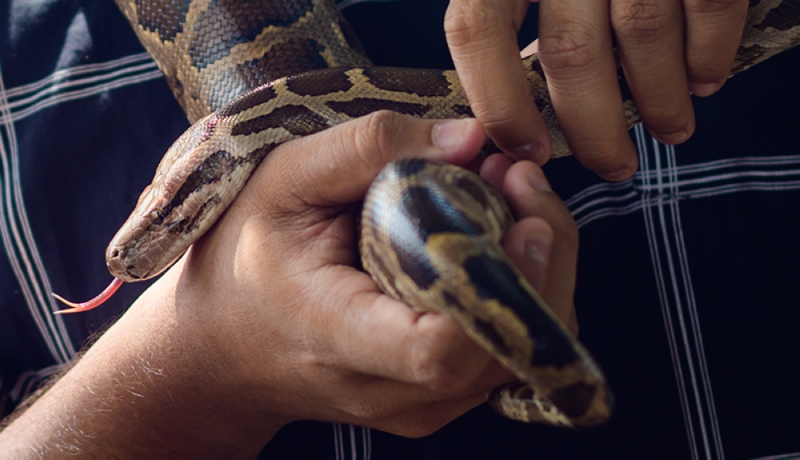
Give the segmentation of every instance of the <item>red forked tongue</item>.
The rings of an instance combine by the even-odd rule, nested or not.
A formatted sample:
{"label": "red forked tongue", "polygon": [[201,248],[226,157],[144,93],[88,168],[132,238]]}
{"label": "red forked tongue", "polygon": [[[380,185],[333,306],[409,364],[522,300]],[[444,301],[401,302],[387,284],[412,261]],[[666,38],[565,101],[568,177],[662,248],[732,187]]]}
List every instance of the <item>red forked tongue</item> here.
{"label": "red forked tongue", "polygon": [[91,300],[81,303],[76,303],[68,301],[57,294],[52,293],[53,297],[72,308],[55,311],[54,314],[61,314],[83,312],[91,310],[101,305],[113,295],[123,283],[122,279],[115,278],[101,293]]}

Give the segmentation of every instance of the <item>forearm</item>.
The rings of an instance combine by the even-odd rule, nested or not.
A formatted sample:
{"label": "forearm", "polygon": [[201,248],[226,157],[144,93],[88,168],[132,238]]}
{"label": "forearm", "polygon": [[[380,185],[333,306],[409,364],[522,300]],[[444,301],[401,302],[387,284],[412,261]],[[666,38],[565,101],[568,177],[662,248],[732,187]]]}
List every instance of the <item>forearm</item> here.
{"label": "forearm", "polygon": [[[13,458],[62,456],[139,458],[178,457],[255,457],[280,426],[247,401],[248,391],[235,391],[226,372],[224,358],[213,355],[213,348],[206,347],[201,337],[184,324],[185,317],[177,315],[172,284],[162,283],[152,288],[112,327],[87,352],[83,358],[31,407],[0,434],[0,450]],[[174,271],[166,276],[178,276]]]}

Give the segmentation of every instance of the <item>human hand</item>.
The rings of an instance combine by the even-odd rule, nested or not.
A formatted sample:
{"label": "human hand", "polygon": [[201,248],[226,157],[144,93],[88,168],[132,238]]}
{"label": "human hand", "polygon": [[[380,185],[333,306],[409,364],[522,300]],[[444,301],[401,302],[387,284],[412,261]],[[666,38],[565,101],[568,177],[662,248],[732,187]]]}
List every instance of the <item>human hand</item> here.
{"label": "human hand", "polygon": [[[0,445],[63,451],[157,457],[199,453],[211,457],[256,454],[283,424],[300,419],[348,422],[408,436],[428,434],[485,400],[486,391],[514,379],[446,317],[432,313],[418,313],[380,293],[372,279],[352,266],[356,263],[354,209],[383,165],[393,159],[412,156],[467,164],[483,146],[484,129],[475,119],[449,122],[419,120],[383,111],[282,146],[271,153],[218,224],[140,298],[134,305],[43,398],[2,434]],[[550,190],[540,168],[528,162],[513,164],[499,155],[485,161],[482,174],[493,186],[504,192],[519,220],[509,231],[503,244],[510,257],[566,323],[575,326],[572,302],[578,231],[563,203]]]}
{"label": "human hand", "polygon": [[[541,0],[539,8],[539,40],[527,52],[538,51],[555,112],[573,153],[583,165],[608,180],[622,180],[631,176],[638,166],[635,150],[626,129],[612,48],[615,41],[629,86],[646,127],[659,142],[681,144],[693,134],[695,123],[689,92],[702,97],[713,94],[720,88],[729,74],[742,32],[748,4],[745,0],[718,2],[699,0],[648,2],[637,0]],[[531,96],[519,58],[516,37],[530,0],[451,0],[445,20],[445,29],[453,59],[474,112],[498,146],[513,157],[531,159],[542,165],[549,157],[552,143]]]}
{"label": "human hand", "polygon": [[[483,145],[483,128],[474,120],[448,122],[448,128],[437,128],[437,122],[421,121],[390,113],[380,113],[295,142],[272,153],[225,218],[188,256],[183,271],[187,281],[178,286],[193,317],[191,323],[212,328],[199,333],[205,336],[220,335],[213,348],[220,357],[237,357],[231,385],[247,388],[239,392],[257,398],[257,405],[282,420],[309,419],[345,422],[408,436],[429,434],[484,400],[487,390],[514,379],[447,318],[435,313],[418,313],[380,293],[371,278],[352,267],[357,260],[353,203],[362,198],[382,167],[392,159],[413,156],[467,164]],[[563,204],[551,191],[539,167],[529,162],[513,165],[500,155],[483,164],[483,174],[497,190],[503,191],[520,221],[509,232],[503,244],[512,259],[569,325],[575,327],[573,299],[577,238],[574,222]],[[436,147],[431,136],[446,130],[461,130],[459,143],[449,148]],[[193,304],[212,304],[215,308],[194,308]]]}

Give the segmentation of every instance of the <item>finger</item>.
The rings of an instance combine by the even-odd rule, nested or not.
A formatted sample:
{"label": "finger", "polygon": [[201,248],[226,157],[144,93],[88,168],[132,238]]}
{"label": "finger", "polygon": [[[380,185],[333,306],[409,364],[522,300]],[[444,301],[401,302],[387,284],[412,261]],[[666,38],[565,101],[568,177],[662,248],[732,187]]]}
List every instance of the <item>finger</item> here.
{"label": "finger", "polygon": [[725,1],[709,0],[684,0],[684,9],[686,17],[686,59],[689,82],[689,88],[693,94],[703,97],[713,94],[723,85],[730,73],[732,65],[741,37],[747,13],[748,4],[747,0],[729,0]]}
{"label": "finger", "polygon": [[622,180],[632,176],[637,166],[636,154],[626,128],[612,47],[607,0],[541,0],[540,9],[539,56],[547,78],[548,87],[557,117],[572,151],[576,157],[584,166],[609,180]]}
{"label": "finger", "polygon": [[659,141],[670,144],[678,144],[688,139],[694,131],[694,114],[690,97],[684,61],[683,24],[683,14],[680,0],[665,0],[654,2],[647,0],[612,0],[611,13],[612,22],[624,71],[636,105],[647,128]]}
{"label": "finger", "polygon": [[330,283],[347,287],[345,292],[328,292],[334,299],[346,299],[347,303],[335,307],[334,315],[327,315],[325,328],[319,329],[330,331],[329,341],[337,344],[337,352],[332,354],[334,360],[342,360],[339,365],[357,372],[421,386],[435,393],[461,396],[487,390],[512,379],[510,374],[498,371],[493,359],[452,320],[442,314],[414,312],[404,304],[379,293],[374,283],[364,274],[344,266],[330,271]]}
{"label": "finger", "polygon": [[285,183],[262,188],[270,195],[263,196],[265,203],[279,203],[283,207],[297,213],[297,199],[307,206],[330,206],[348,204],[363,198],[369,186],[384,166],[396,158],[417,157],[463,164],[473,158],[483,146],[485,135],[483,128],[475,119],[451,120],[421,120],[392,112],[380,111],[335,127],[317,134],[292,141],[279,147],[264,160],[270,166],[260,168],[257,174],[260,179],[277,180]]}
{"label": "finger", "polygon": [[[577,333],[577,323],[575,319],[573,298],[577,263],[578,235],[577,227],[565,204],[553,193],[541,169],[531,162],[520,162],[510,167],[504,185],[504,193],[515,215],[520,221],[532,217],[542,218],[552,229],[552,241],[547,265],[546,280],[538,291],[545,301],[564,322],[573,333]],[[542,247],[546,244],[543,240]]]}
{"label": "finger", "polygon": [[523,274],[532,287],[539,293],[546,285],[546,278],[553,237],[553,231],[549,224],[543,219],[538,217],[526,217],[513,225],[505,235],[503,241],[503,246],[507,255],[512,262]]}
{"label": "finger", "polygon": [[529,0],[451,0],[445,18],[445,32],[451,55],[474,114],[484,127],[497,146],[514,159],[528,159],[542,164],[550,158],[552,142],[543,120],[536,107],[520,58],[516,35],[529,4]]}
{"label": "finger", "polygon": [[484,179],[493,189],[499,193],[502,193],[505,176],[513,161],[504,155],[500,154],[497,154],[488,156],[481,165],[479,172],[480,177]]}

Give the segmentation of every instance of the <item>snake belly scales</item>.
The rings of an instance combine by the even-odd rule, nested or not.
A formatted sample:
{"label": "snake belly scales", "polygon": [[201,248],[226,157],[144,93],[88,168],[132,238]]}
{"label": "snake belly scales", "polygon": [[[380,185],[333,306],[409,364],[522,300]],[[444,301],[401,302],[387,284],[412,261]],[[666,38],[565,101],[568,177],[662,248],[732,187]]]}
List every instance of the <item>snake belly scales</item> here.
{"label": "snake belly scales", "polygon": [[[238,0],[116,0],[144,46],[157,62],[192,125],[172,146],[160,163],[151,185],[143,192],[133,212],[110,243],[105,258],[116,283],[149,279],[164,271],[210,228],[236,196],[261,160],[277,145],[382,109],[424,118],[463,118],[473,115],[455,71],[373,67],[347,22],[331,0],[266,0],[251,3]],[[519,382],[493,390],[488,400],[494,409],[514,420],[577,428],[603,424],[611,415],[612,397],[601,370],[583,346],[575,340],[504,255],[499,240],[514,220],[504,200],[475,175],[457,167],[413,159],[390,163],[373,184],[363,205],[360,247],[363,265],[385,292],[419,310],[444,312],[458,322],[470,336],[519,378]],[[751,0],[747,24],[732,73],[741,71],[800,43],[800,6],[798,0]],[[571,154],[551,106],[543,69],[535,55],[522,60],[536,103],[552,134],[554,158]],[[629,129],[641,121],[620,68],[619,77]]]}

